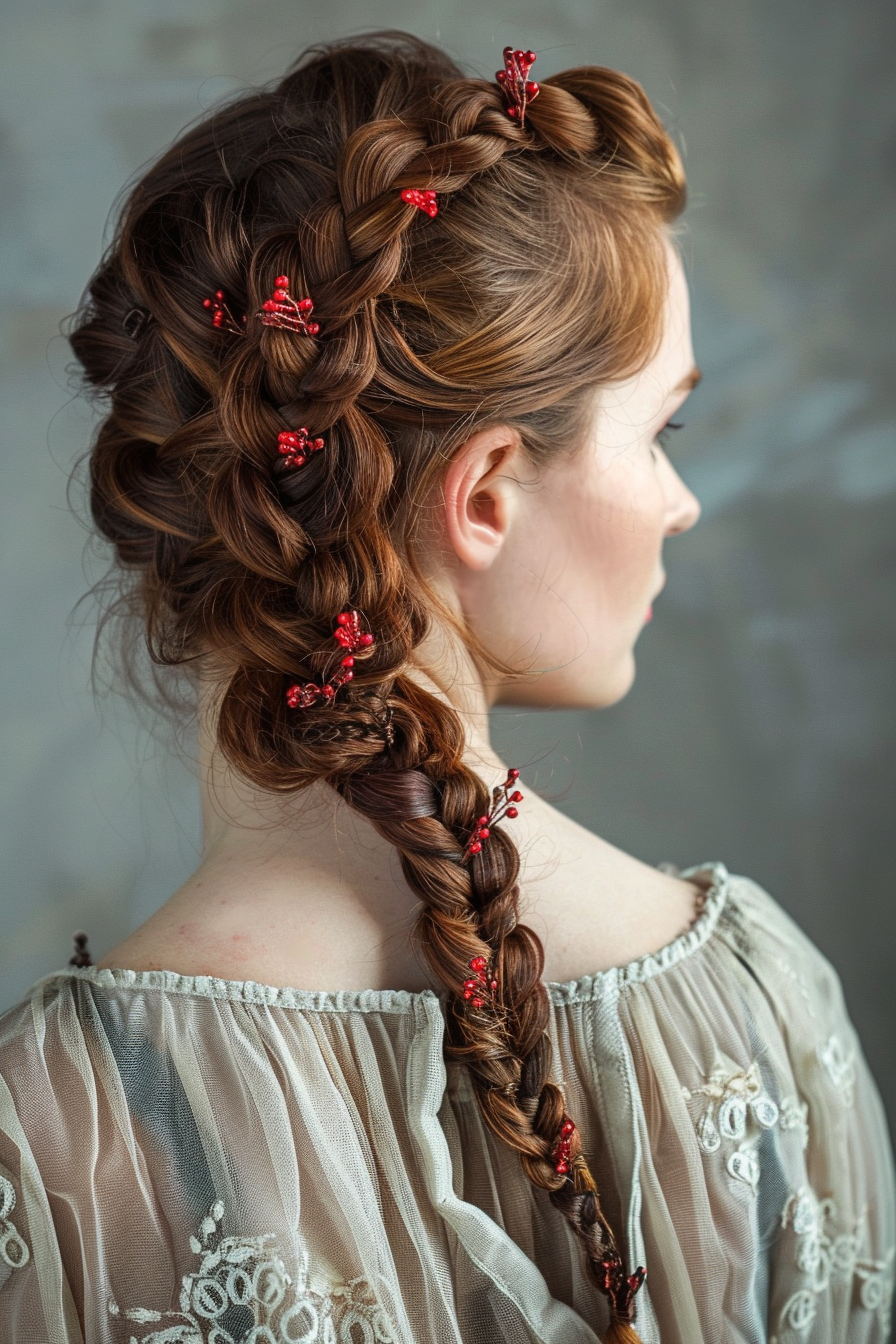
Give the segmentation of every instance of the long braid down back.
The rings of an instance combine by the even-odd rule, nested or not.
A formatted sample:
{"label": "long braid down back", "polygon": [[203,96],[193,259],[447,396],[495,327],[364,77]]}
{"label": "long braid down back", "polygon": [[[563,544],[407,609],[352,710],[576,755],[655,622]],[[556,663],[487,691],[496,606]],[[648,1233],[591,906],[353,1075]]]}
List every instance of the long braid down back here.
{"label": "long braid down back", "polygon": [[[586,1274],[611,1301],[616,1244],[575,1129],[569,1171],[559,1174],[551,1157],[567,1113],[552,1068],[543,945],[517,918],[519,855],[507,831],[498,827],[479,854],[463,859],[464,840],[491,800],[484,782],[464,762],[464,732],[457,713],[406,675],[412,656],[438,612],[486,666],[496,661],[441,605],[422,574],[415,548],[418,502],[471,431],[498,422],[515,426],[536,467],[580,441],[594,387],[640,368],[658,341],[666,277],[661,231],[685,203],[681,161],[637,84],[615,71],[583,67],[544,81],[522,127],[508,117],[498,85],[467,77],[440,51],[403,34],[381,35],[311,50],[276,87],[242,97],[186,132],[135,186],[70,340],[90,382],[109,398],[90,460],[91,504],[97,528],[116,548],[129,609],[138,598],[155,662],[176,667],[210,655],[228,670],[217,707],[217,739],[230,764],[258,787],[288,794],[324,779],[397,850],[405,878],[422,903],[414,940],[447,993],[445,1053],[470,1071],[485,1122],[567,1220],[581,1246]],[[321,677],[332,663],[333,616],[347,606],[361,610],[377,642],[355,665],[352,685],[323,710],[292,712],[283,693],[295,677]],[[313,300],[319,336],[298,338],[254,318],[281,272]],[[307,424],[328,446],[291,472],[273,450],[280,431]],[[478,954],[497,970],[498,1002],[472,1006],[459,989]],[[221,288],[233,313],[249,314],[244,336],[213,329],[202,299]],[[635,1342],[631,1307],[617,1291],[607,1340]],[[400,198],[409,187],[436,191],[439,215],[430,220]],[[150,315],[137,340],[125,321],[135,307]],[[389,714],[391,750],[384,750],[383,715]]]}

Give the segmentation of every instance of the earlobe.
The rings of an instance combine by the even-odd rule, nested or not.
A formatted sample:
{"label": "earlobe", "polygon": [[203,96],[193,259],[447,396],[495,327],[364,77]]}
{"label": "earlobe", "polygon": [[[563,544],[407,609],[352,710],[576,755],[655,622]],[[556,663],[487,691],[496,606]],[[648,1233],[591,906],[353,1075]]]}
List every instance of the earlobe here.
{"label": "earlobe", "polygon": [[515,479],[508,469],[510,460],[519,449],[519,435],[507,426],[498,426],[472,435],[456,454],[449,466],[443,481],[446,538],[458,559],[467,568],[479,571],[490,567],[500,552],[511,522],[514,498],[512,489]]}

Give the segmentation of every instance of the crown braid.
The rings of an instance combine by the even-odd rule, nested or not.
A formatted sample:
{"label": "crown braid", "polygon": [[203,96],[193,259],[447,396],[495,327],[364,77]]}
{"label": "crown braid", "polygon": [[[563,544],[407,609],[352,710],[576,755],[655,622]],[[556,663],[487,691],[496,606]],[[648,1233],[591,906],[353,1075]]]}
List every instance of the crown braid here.
{"label": "crown braid", "polygon": [[[679,160],[639,87],[617,72],[591,68],[544,81],[522,127],[507,116],[499,86],[468,79],[439,51],[407,36],[387,34],[313,51],[273,90],[242,98],[187,133],[137,185],[71,340],[89,380],[111,399],[90,458],[92,515],[122,564],[125,606],[140,598],[154,661],[176,667],[211,653],[228,669],[217,705],[218,744],[238,771],[261,788],[289,794],[324,779],[396,849],[406,881],[422,902],[413,938],[447,992],[445,1053],[469,1069],[485,1124],[568,1221],[582,1248],[586,1274],[611,1300],[609,1341],[635,1341],[630,1305],[614,1310],[607,1276],[617,1248],[575,1128],[570,1137],[570,1170],[559,1173],[552,1157],[566,1115],[562,1090],[553,1080],[542,942],[518,920],[520,860],[511,835],[497,828],[480,854],[464,859],[464,840],[489,801],[487,786],[465,763],[464,727],[457,713],[406,673],[437,611],[491,667],[511,673],[437,601],[417,561],[416,504],[475,425],[511,423],[537,466],[581,438],[593,387],[642,365],[657,341],[666,281],[659,226],[681,211],[685,193]],[[332,659],[332,620],[345,607],[357,608],[376,635],[348,690],[324,708],[291,711],[283,694],[290,679],[323,675]],[[222,288],[233,312],[255,313],[281,273],[312,300],[321,335],[312,339],[250,321],[221,331],[210,324],[202,297]],[[302,423],[327,442],[298,473],[277,462],[276,436]],[[499,987],[494,1001],[475,1007],[460,992],[473,957],[492,964]],[[405,187],[437,192],[439,217],[427,220],[400,198]],[[137,307],[151,317],[134,341],[123,324]]]}

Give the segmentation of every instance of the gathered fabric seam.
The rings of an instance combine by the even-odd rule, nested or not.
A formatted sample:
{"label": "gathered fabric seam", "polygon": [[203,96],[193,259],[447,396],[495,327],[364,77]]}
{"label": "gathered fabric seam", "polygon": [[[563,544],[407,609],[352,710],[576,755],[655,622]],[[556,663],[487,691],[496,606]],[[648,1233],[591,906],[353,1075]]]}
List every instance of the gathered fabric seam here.
{"label": "gathered fabric seam", "polygon": [[[66,980],[82,980],[101,989],[155,989],[175,994],[303,1011],[349,1013],[412,1013],[417,1003],[437,1002],[444,1007],[448,992],[378,989],[319,991],[272,986],[251,980],[237,981],[206,975],[186,975],[168,970],[140,970],[87,967],[65,967],[38,980],[30,991],[47,990]],[[731,877],[724,863],[715,860],[680,871],[682,879],[709,872],[712,876],[699,912],[691,928],[656,953],[648,953],[625,966],[612,968],[565,982],[546,982],[553,1004],[561,1006],[600,1000],[608,993],[647,981],[679,964],[707,943],[715,930],[730,893]]]}

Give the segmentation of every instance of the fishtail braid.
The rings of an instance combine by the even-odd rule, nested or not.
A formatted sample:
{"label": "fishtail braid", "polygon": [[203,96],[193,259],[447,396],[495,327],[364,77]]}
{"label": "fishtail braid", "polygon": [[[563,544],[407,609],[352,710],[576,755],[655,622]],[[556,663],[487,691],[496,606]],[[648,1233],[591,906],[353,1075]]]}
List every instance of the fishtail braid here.
{"label": "fishtail braid", "polygon": [[[111,399],[90,460],[93,518],[124,564],[123,604],[141,600],[154,660],[178,666],[210,656],[226,669],[216,707],[216,739],[231,765],[261,789],[289,794],[324,779],[396,849],[406,881],[422,902],[413,940],[445,987],[446,1057],[468,1068],[485,1123],[567,1220],[582,1248],[586,1274],[611,1301],[608,1341],[636,1341],[624,1292],[614,1308],[615,1241],[575,1128],[567,1173],[552,1158],[566,1114],[562,1089],[551,1079],[550,1010],[541,940],[518,920],[520,858],[510,834],[498,827],[478,855],[465,859],[464,842],[491,800],[484,781],[466,764],[464,728],[457,712],[408,675],[413,656],[438,613],[487,668],[515,674],[437,599],[419,564],[417,506],[472,428],[503,422],[515,428],[536,468],[581,442],[595,386],[641,367],[658,342],[666,279],[661,230],[684,206],[679,158],[638,86],[619,73],[590,67],[544,81],[523,128],[507,117],[499,86],[467,78],[445,55],[413,38],[386,34],[315,50],[275,89],[241,99],[187,133],[137,185],[71,340],[89,380]],[[291,678],[325,675],[333,660],[332,619],[344,607],[358,608],[377,638],[357,661],[351,686],[325,707],[293,712],[283,694]],[[281,272],[314,301],[317,338],[260,326],[255,315]],[[275,462],[276,434],[301,422],[327,441],[299,472]],[[202,297],[220,288],[247,320],[244,336],[211,330]],[[495,971],[496,999],[475,1007],[460,990],[477,955]],[[439,215],[425,222],[399,195],[408,186],[437,192]],[[123,319],[139,303],[152,319],[138,343],[128,338]]]}

